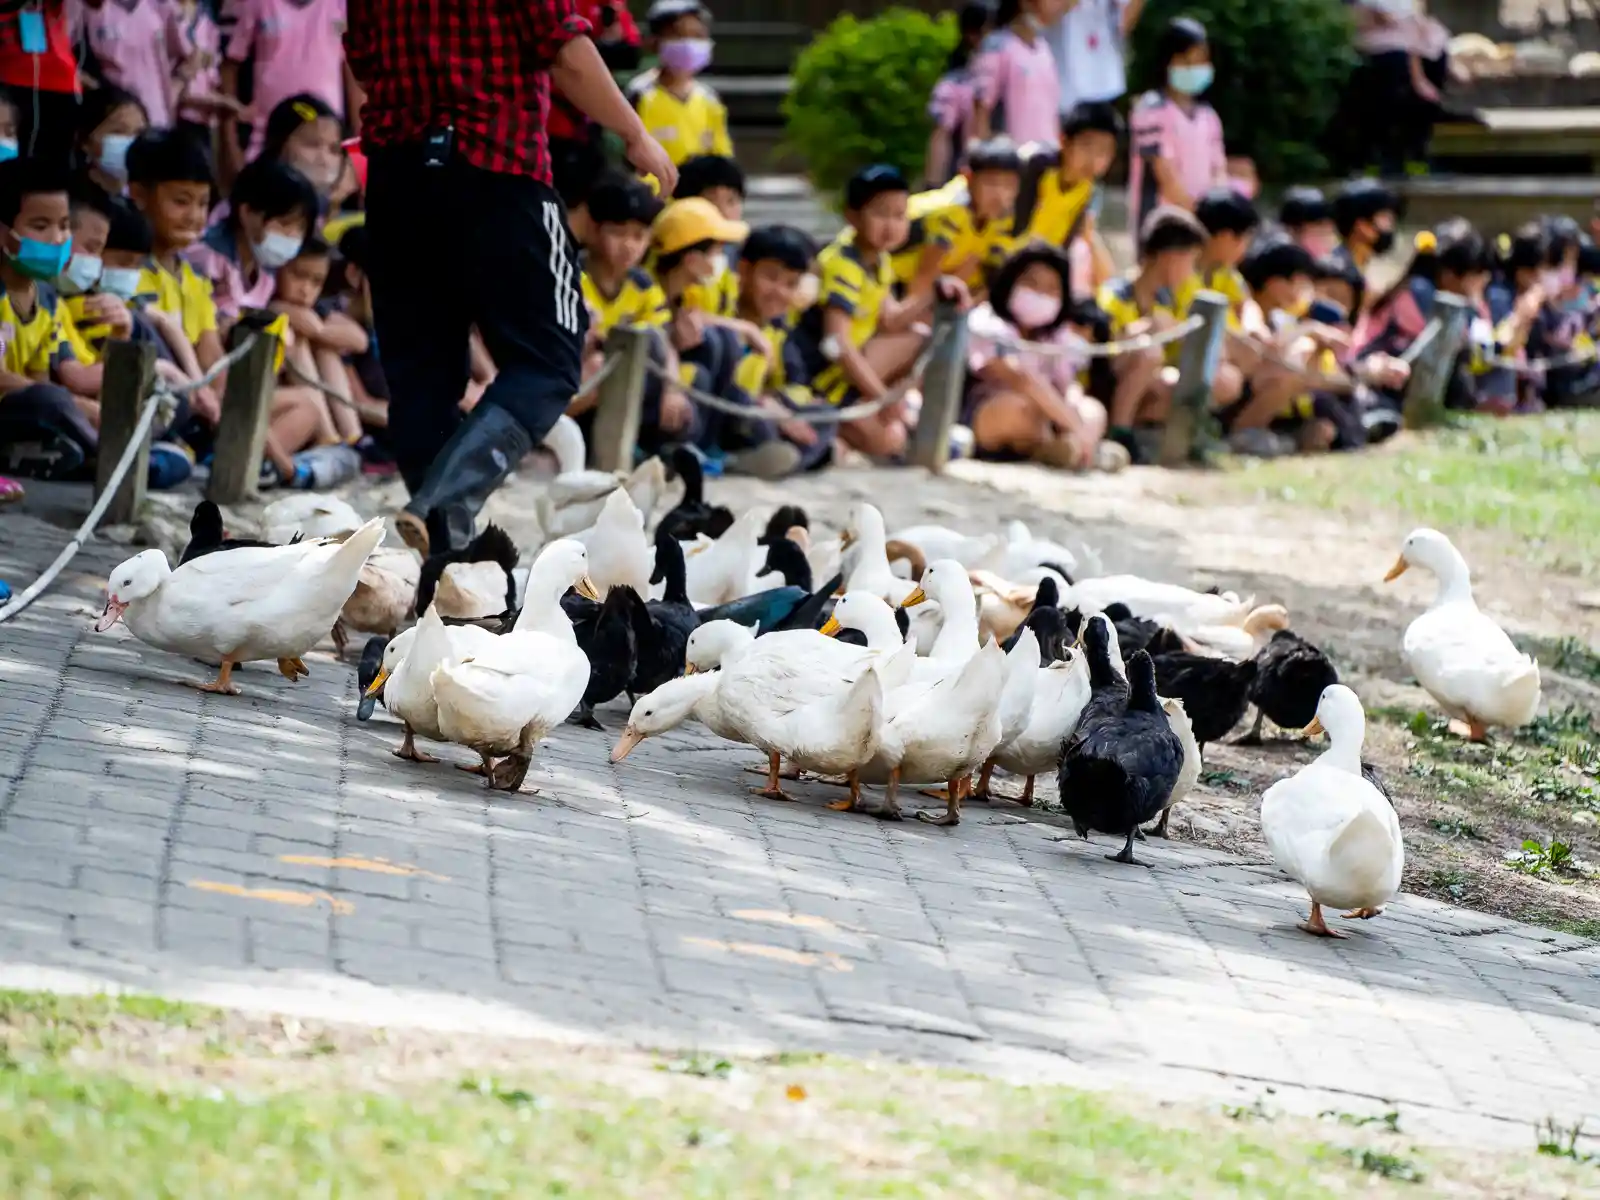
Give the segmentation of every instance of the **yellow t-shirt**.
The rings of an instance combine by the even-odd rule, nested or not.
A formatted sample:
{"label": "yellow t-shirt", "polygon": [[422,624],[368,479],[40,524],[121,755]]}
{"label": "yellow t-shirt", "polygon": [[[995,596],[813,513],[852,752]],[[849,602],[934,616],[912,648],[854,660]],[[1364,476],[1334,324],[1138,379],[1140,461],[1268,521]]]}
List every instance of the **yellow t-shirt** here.
{"label": "yellow t-shirt", "polygon": [[833,308],[845,312],[850,318],[849,335],[852,346],[860,347],[876,332],[882,308],[891,293],[894,279],[889,255],[881,255],[875,266],[868,266],[859,250],[853,245],[834,244],[824,249],[818,259],[820,280],[817,305],[822,310]]}
{"label": "yellow t-shirt", "polygon": [[687,307],[718,317],[732,317],[736,314],[739,295],[738,273],[725,263],[717,276],[710,282],[690,285],[684,292],[683,304]]}
{"label": "yellow t-shirt", "polygon": [[[953,203],[946,203],[913,221],[915,247],[895,254],[896,278],[908,283],[915,275],[918,264],[928,245],[939,245],[944,252],[940,260],[941,274],[958,274],[970,286],[979,286],[983,281],[985,271],[998,265],[1009,253],[1015,240],[1013,221],[1010,216],[987,222],[980,222],[964,198]],[[902,259],[909,260],[902,268]]]}
{"label": "yellow t-shirt", "polygon": [[111,332],[110,324],[85,316],[85,308],[90,296],[86,294],[64,298],[62,302],[72,321],[72,346],[76,360],[86,365],[94,365],[100,361]]}
{"label": "yellow t-shirt", "polygon": [[618,324],[629,324],[657,328],[666,324],[670,316],[665,294],[659,284],[644,270],[636,267],[629,271],[616,295],[607,298],[586,271],[581,277],[582,294],[591,314],[591,328],[598,337],[604,338]]}
{"label": "yellow t-shirt", "polygon": [[1098,306],[1108,315],[1113,338],[1120,338],[1130,325],[1160,313],[1172,317],[1176,316],[1174,300],[1164,292],[1159,295],[1155,304],[1147,310],[1141,308],[1134,293],[1134,279],[1130,276],[1122,276],[1108,281],[1100,288],[1096,298]]}
{"label": "yellow t-shirt", "polygon": [[0,288],[0,340],[3,344],[3,367],[9,373],[41,381],[47,380],[58,361],[75,361],[74,341],[76,334],[69,314],[52,289],[36,283],[33,309],[25,320],[18,313],[9,294]]}
{"label": "yellow t-shirt", "polygon": [[1026,218],[1026,225],[1017,242],[1040,240],[1057,247],[1065,247],[1089,204],[1094,192],[1094,184],[1091,179],[1063,185],[1059,171],[1053,167],[1039,176],[1030,204],[1019,198],[1018,207],[1019,216]]}
{"label": "yellow t-shirt", "polygon": [[645,126],[677,165],[698,154],[732,156],[733,150],[728,131],[726,107],[712,88],[698,81],[692,83],[688,95],[682,99],[658,85],[656,72],[651,69],[634,78],[628,86],[628,94]]}
{"label": "yellow t-shirt", "polygon": [[186,260],[179,260],[179,270],[175,275],[152,257],[140,275],[138,293],[151,295],[150,307],[180,320],[186,338],[195,345],[205,333],[218,331],[217,313],[211,283],[198,275]]}
{"label": "yellow t-shirt", "polygon": [[1241,313],[1250,295],[1249,288],[1239,271],[1231,266],[1199,270],[1190,275],[1179,288],[1175,297],[1175,311],[1180,317],[1188,315],[1193,300],[1198,291],[1209,290],[1224,296],[1228,303],[1227,327],[1236,332],[1242,328]]}

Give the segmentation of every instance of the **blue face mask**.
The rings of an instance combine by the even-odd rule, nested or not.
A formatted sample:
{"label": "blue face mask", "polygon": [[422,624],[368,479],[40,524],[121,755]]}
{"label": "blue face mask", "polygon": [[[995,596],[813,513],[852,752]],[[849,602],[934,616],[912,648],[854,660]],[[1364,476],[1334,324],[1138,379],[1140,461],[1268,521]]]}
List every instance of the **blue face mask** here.
{"label": "blue face mask", "polygon": [[19,157],[20,150],[18,141],[14,138],[0,138],[0,162],[10,161]]}
{"label": "blue face mask", "polygon": [[1214,81],[1214,69],[1211,63],[1171,66],[1168,72],[1168,83],[1175,90],[1184,95],[1195,96],[1205,91]]}
{"label": "blue face mask", "polygon": [[19,235],[19,245],[16,251],[8,254],[11,263],[18,271],[32,279],[42,281],[54,281],[66,267],[71,257],[71,238],[60,244],[48,243]]}

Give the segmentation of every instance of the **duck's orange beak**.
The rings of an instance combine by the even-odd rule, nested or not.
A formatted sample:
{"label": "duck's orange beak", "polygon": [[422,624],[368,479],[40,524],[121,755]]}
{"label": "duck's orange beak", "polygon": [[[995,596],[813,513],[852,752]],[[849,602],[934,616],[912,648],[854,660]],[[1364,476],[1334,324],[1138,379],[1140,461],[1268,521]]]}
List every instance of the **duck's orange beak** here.
{"label": "duck's orange beak", "polygon": [[1396,579],[1407,571],[1410,565],[1403,557],[1399,557],[1384,577],[1384,582],[1390,582]]}
{"label": "duck's orange beak", "polygon": [[1301,732],[1306,736],[1314,736],[1324,734],[1325,730],[1318,716],[1314,716],[1311,722]]}

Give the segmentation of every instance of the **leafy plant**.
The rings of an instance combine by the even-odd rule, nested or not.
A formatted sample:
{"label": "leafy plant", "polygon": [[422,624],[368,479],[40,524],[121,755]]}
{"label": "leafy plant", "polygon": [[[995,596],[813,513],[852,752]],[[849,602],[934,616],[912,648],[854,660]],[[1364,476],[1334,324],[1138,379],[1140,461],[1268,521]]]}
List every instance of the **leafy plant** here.
{"label": "leafy plant", "polygon": [[855,170],[879,162],[896,166],[913,181],[921,174],[932,126],[926,109],[929,97],[959,36],[951,13],[936,17],[902,8],[893,8],[865,22],[848,14],[838,17],[801,52],[794,66],[791,89],[783,104],[788,144],[806,160],[811,181],[820,191],[837,194]]}
{"label": "leafy plant", "polygon": [[1538,1140],[1537,1149],[1540,1154],[1571,1159],[1580,1162],[1600,1162],[1600,1156],[1580,1152],[1576,1147],[1583,1134],[1583,1122],[1579,1121],[1570,1126],[1562,1125],[1552,1117],[1547,1117],[1536,1126]]}
{"label": "leafy plant", "polygon": [[1390,1110],[1381,1115],[1364,1116],[1335,1110],[1321,1112],[1320,1116],[1325,1119],[1332,1118],[1343,1124],[1354,1127],[1382,1126],[1389,1132],[1398,1133],[1400,1116],[1398,1110]]}
{"label": "leafy plant", "polygon": [[1525,839],[1522,844],[1521,849],[1508,855],[1507,864],[1510,868],[1524,874],[1539,876],[1562,872],[1575,872],[1578,868],[1577,862],[1573,859],[1570,845],[1553,839],[1548,846],[1535,839]]}
{"label": "leafy plant", "polygon": [[1337,108],[1343,87],[1356,63],[1349,6],[1338,0],[1148,0],[1132,39],[1131,79],[1139,91],[1165,86],[1165,65],[1154,61],[1154,47],[1168,21],[1180,15],[1199,19],[1208,31],[1216,80],[1203,98],[1219,112],[1230,153],[1252,156],[1262,179],[1291,182],[1314,178],[1328,165],[1317,141]]}
{"label": "leafy plant", "polygon": [[1425,1175],[1420,1167],[1411,1161],[1389,1153],[1367,1149],[1345,1151],[1347,1155],[1358,1168],[1367,1172],[1403,1182],[1421,1183]]}

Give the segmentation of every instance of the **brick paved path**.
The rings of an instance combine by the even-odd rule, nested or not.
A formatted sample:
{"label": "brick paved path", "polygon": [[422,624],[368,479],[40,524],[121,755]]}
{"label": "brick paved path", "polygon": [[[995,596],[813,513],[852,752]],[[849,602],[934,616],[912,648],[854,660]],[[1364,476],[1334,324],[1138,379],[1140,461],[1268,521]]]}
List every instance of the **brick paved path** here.
{"label": "brick paved path", "polygon": [[[749,797],[751,755],[693,728],[645,745],[618,769],[605,762],[611,738],[571,728],[558,731],[528,776],[539,795],[487,797],[473,777],[392,759],[397,725],[354,721],[353,668],[312,655],[312,678],[294,687],[258,664],[238,674],[243,698],[214,697],[180,685],[204,668],[89,627],[117,546],[91,545],[57,591],[0,632],[0,985],[84,987],[103,980],[182,996],[318,1016],[737,1051],[785,1046],[908,1056],[1035,1078],[1358,1113],[1399,1107],[1415,1133],[1528,1146],[1532,1123],[1547,1115],[1600,1128],[1600,949],[1572,938],[1408,897],[1337,945],[1296,933],[1302,899],[1272,866],[1182,844],[1150,843],[1148,872],[1116,867],[1049,818],[1002,804],[952,831],[829,813],[830,788],[801,783],[793,806]],[[0,516],[0,575],[21,587],[65,538],[22,515]]]}

